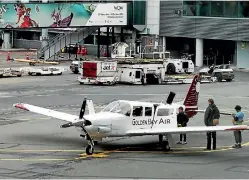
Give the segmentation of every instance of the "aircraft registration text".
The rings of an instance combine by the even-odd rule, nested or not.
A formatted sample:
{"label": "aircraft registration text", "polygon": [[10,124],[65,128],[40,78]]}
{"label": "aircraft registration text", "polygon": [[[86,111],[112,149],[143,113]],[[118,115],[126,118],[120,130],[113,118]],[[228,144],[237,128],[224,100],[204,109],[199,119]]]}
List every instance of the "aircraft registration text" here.
{"label": "aircraft registration text", "polygon": [[145,125],[160,124],[170,124],[170,119],[165,119],[161,118],[160,120],[150,120],[152,119],[144,120],[137,120],[133,119],[132,121],[132,125]]}

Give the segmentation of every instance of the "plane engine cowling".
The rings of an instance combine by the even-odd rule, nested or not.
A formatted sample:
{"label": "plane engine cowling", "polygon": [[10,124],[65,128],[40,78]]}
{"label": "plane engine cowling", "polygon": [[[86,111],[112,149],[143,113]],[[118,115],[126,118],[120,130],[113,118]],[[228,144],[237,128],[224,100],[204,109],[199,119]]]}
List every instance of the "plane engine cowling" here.
{"label": "plane engine cowling", "polygon": [[107,127],[102,127],[91,125],[89,126],[85,126],[85,128],[89,134],[91,134],[93,136],[99,135],[110,134],[111,132],[111,128]]}

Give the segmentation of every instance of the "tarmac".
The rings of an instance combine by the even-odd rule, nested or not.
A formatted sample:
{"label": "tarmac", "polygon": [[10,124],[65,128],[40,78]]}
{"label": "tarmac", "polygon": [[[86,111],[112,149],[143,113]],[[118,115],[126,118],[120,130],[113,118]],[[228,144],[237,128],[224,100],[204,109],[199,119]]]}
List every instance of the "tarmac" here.
{"label": "tarmac", "polygon": [[[84,97],[92,99],[95,105],[95,109],[99,111],[107,104],[113,100],[118,99],[160,102],[165,99],[170,90],[177,93],[176,100],[182,100],[186,94],[189,85],[164,85],[132,86],[128,85],[100,86],[80,85],[76,80],[77,75],[73,74],[69,71],[65,71],[61,76],[28,76],[0,79],[0,178],[86,178],[151,178],[155,179],[162,178],[201,178],[205,179],[218,178],[229,178],[243,179],[248,178],[249,172],[249,136],[247,131],[243,132],[243,146],[240,150],[230,148],[234,143],[233,132],[217,132],[218,149],[214,151],[204,151],[206,143],[206,133],[187,134],[187,145],[176,145],[171,152],[163,152],[157,144],[158,136],[146,136],[127,138],[108,138],[95,147],[95,154],[89,157],[85,153],[86,141],[79,136],[79,132],[74,128],[60,129],[59,126],[66,122],[13,108],[14,103],[23,102],[73,114],[78,115]],[[240,104],[245,112],[246,124],[249,113],[248,97],[249,73],[236,72],[236,78],[234,82],[224,83],[201,84],[201,89],[199,101],[199,109],[206,109],[208,98],[214,98],[216,104],[220,110],[233,111],[236,104]],[[189,121],[188,126],[203,126],[203,114],[199,114]],[[231,116],[222,116],[220,121],[221,125],[231,125]],[[6,62],[1,62],[0,67],[7,67]],[[173,135],[174,139],[178,141],[179,135]],[[63,66],[70,66],[66,62]],[[24,64],[16,65],[16,68]]]}

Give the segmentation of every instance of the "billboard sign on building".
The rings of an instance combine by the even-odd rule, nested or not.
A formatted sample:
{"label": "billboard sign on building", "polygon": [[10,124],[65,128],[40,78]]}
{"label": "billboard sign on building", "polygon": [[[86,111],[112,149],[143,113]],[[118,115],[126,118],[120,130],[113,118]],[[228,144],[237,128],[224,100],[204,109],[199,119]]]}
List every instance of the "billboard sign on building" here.
{"label": "billboard sign on building", "polygon": [[0,3],[0,28],[61,28],[74,27],[97,26],[127,26],[127,3],[36,3]]}

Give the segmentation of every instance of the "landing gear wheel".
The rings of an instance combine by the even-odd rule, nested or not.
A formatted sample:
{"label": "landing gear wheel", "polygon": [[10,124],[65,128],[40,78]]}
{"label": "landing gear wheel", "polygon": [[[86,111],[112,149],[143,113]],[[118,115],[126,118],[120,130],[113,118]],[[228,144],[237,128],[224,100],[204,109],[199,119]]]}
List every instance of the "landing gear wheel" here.
{"label": "landing gear wheel", "polygon": [[89,145],[86,147],[86,154],[88,155],[92,155],[94,153],[94,149],[93,146]]}
{"label": "landing gear wheel", "polygon": [[167,141],[163,141],[162,144],[162,149],[165,151],[170,151],[170,149],[169,142]]}

